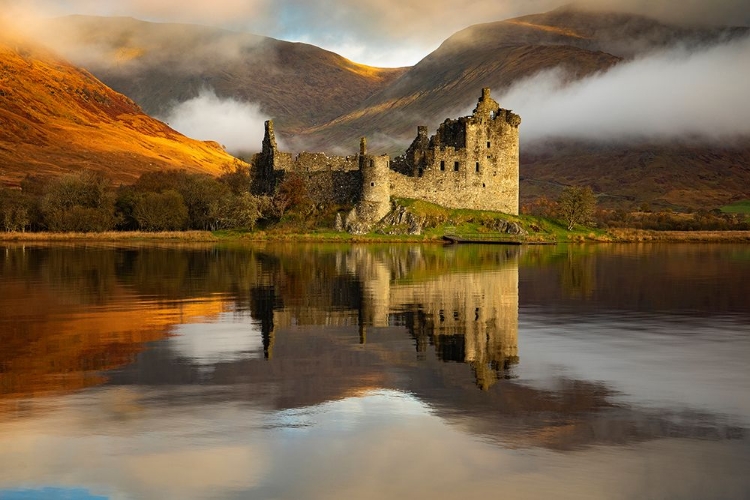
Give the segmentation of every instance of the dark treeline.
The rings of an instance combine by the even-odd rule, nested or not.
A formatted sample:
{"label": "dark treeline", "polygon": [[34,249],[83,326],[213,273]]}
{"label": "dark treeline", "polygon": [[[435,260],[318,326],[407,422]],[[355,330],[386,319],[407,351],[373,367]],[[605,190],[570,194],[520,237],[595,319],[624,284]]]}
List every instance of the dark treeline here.
{"label": "dark treeline", "polygon": [[[602,228],[625,228],[664,231],[709,231],[750,230],[750,219],[744,214],[738,214],[724,213],[718,209],[710,210],[703,209],[687,213],[668,211],[652,212],[649,207],[643,206],[637,211],[596,209],[593,205],[586,223]],[[522,213],[552,219],[567,220],[565,208],[562,195],[559,200],[552,200],[542,196],[532,202],[521,207]]]}
{"label": "dark treeline", "polygon": [[724,213],[718,210],[699,210],[692,213],[657,212],[639,212],[629,213],[622,210],[610,211],[603,211],[597,214],[597,223],[603,227],[616,228],[628,228],[665,231],[716,231],[739,230],[750,230],[750,222],[744,214],[734,214]]}
{"label": "dark treeline", "polygon": [[21,189],[0,188],[0,227],[5,231],[101,232],[114,230],[125,231],[171,231],[190,230],[253,229],[261,221],[279,222],[283,217],[304,219],[313,208],[309,198],[293,177],[284,180],[274,196],[256,196],[250,193],[251,178],[248,168],[238,164],[228,169],[218,178],[205,174],[191,174],[184,171],[162,171],[145,173],[133,184],[113,188],[110,179],[101,174],[90,172],[75,173],[54,178],[29,176],[21,182]]}

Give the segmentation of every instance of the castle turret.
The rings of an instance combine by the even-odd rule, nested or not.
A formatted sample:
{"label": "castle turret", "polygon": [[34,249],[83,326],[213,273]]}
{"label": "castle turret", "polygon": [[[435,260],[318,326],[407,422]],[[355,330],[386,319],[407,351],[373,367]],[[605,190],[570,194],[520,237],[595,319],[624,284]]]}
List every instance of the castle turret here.
{"label": "castle turret", "polygon": [[387,155],[379,156],[367,155],[363,157],[361,172],[362,176],[362,195],[361,200],[357,207],[357,215],[359,220],[374,222],[378,221],[390,212],[390,194],[389,165],[390,159]]}
{"label": "castle turret", "polygon": [[261,152],[255,156],[253,162],[254,166],[253,171],[252,191],[257,194],[269,194],[273,192],[275,185],[275,178],[274,171],[276,166],[278,151],[272,120],[268,120],[264,122],[265,132],[262,144]]}

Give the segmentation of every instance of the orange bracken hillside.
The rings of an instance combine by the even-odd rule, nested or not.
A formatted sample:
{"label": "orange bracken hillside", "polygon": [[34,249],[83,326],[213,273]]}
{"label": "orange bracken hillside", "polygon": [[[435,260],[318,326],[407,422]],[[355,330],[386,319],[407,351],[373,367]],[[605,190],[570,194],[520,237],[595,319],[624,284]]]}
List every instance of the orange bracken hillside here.
{"label": "orange bracken hillside", "polygon": [[15,185],[26,175],[58,175],[69,171],[90,170],[103,172],[117,182],[131,182],[144,172],[162,169],[185,169],[192,172],[220,173],[222,166],[235,161],[218,144],[193,140],[178,133],[163,123],[148,116],[130,99],[110,89],[86,71],[76,68],[45,49],[18,36],[6,33],[0,34],[0,183]]}

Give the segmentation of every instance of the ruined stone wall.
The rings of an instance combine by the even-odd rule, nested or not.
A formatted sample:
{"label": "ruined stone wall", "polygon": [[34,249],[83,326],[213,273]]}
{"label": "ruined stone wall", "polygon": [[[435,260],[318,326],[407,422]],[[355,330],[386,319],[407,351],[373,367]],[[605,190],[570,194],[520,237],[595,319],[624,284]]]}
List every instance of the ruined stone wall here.
{"label": "ruined stone wall", "polygon": [[359,201],[355,215],[360,222],[376,222],[388,213],[390,206],[390,196],[421,199],[447,207],[497,211],[518,215],[519,203],[519,134],[520,117],[502,108],[491,98],[489,89],[484,89],[473,115],[443,122],[434,136],[428,139],[426,127],[419,126],[417,136],[403,156],[394,159],[392,164],[387,156],[377,157],[366,154],[366,140],[361,141],[359,154],[348,156],[329,156],[323,153],[301,153],[295,157],[291,154],[279,152],[275,140],[272,121],[267,122],[263,149],[254,162],[259,180],[253,183],[271,194],[278,183],[279,176],[293,172],[302,175],[315,202],[330,202],[347,203]]}
{"label": "ruined stone wall", "polygon": [[350,171],[359,169],[359,161],[357,155],[347,156],[330,156],[324,153],[314,153],[302,152],[297,155],[289,169],[298,172],[340,171]]}
{"label": "ruined stone wall", "polygon": [[408,150],[406,155],[397,159],[396,166],[389,174],[392,196],[423,199],[446,207],[499,211],[511,214],[518,214],[519,162],[519,142],[518,127],[521,119],[511,112],[503,109],[489,97],[489,89],[483,89],[483,93],[472,116],[445,121],[429,141],[429,146],[425,148],[424,130],[420,127],[417,137]]}
{"label": "ruined stone wall", "polygon": [[362,185],[362,175],[359,170],[342,170],[338,171],[321,171],[305,173],[302,176],[311,199],[317,204],[326,203],[324,204],[333,203],[344,205],[356,203],[361,197]]}

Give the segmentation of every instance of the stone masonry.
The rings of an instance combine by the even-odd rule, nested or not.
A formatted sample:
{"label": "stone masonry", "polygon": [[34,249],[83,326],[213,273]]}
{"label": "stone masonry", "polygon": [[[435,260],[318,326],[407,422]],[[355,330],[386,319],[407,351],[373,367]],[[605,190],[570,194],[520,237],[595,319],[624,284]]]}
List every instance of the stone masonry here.
{"label": "stone masonry", "polygon": [[484,88],[472,115],[455,119],[446,119],[439,127],[435,135],[428,137],[426,126],[418,127],[417,136],[403,155],[392,160],[387,156],[368,155],[365,138],[361,141],[359,154],[349,156],[330,156],[320,153],[301,153],[296,156],[278,150],[271,121],[266,122],[266,131],[261,152],[253,160],[255,176],[253,190],[261,194],[271,194],[284,175],[291,172],[301,174],[311,189],[307,189],[320,201],[358,202],[356,207],[347,222],[375,223],[390,211],[390,197],[421,199],[446,207],[496,211],[517,215],[519,208],[519,116],[500,107],[490,96],[490,89]]}

